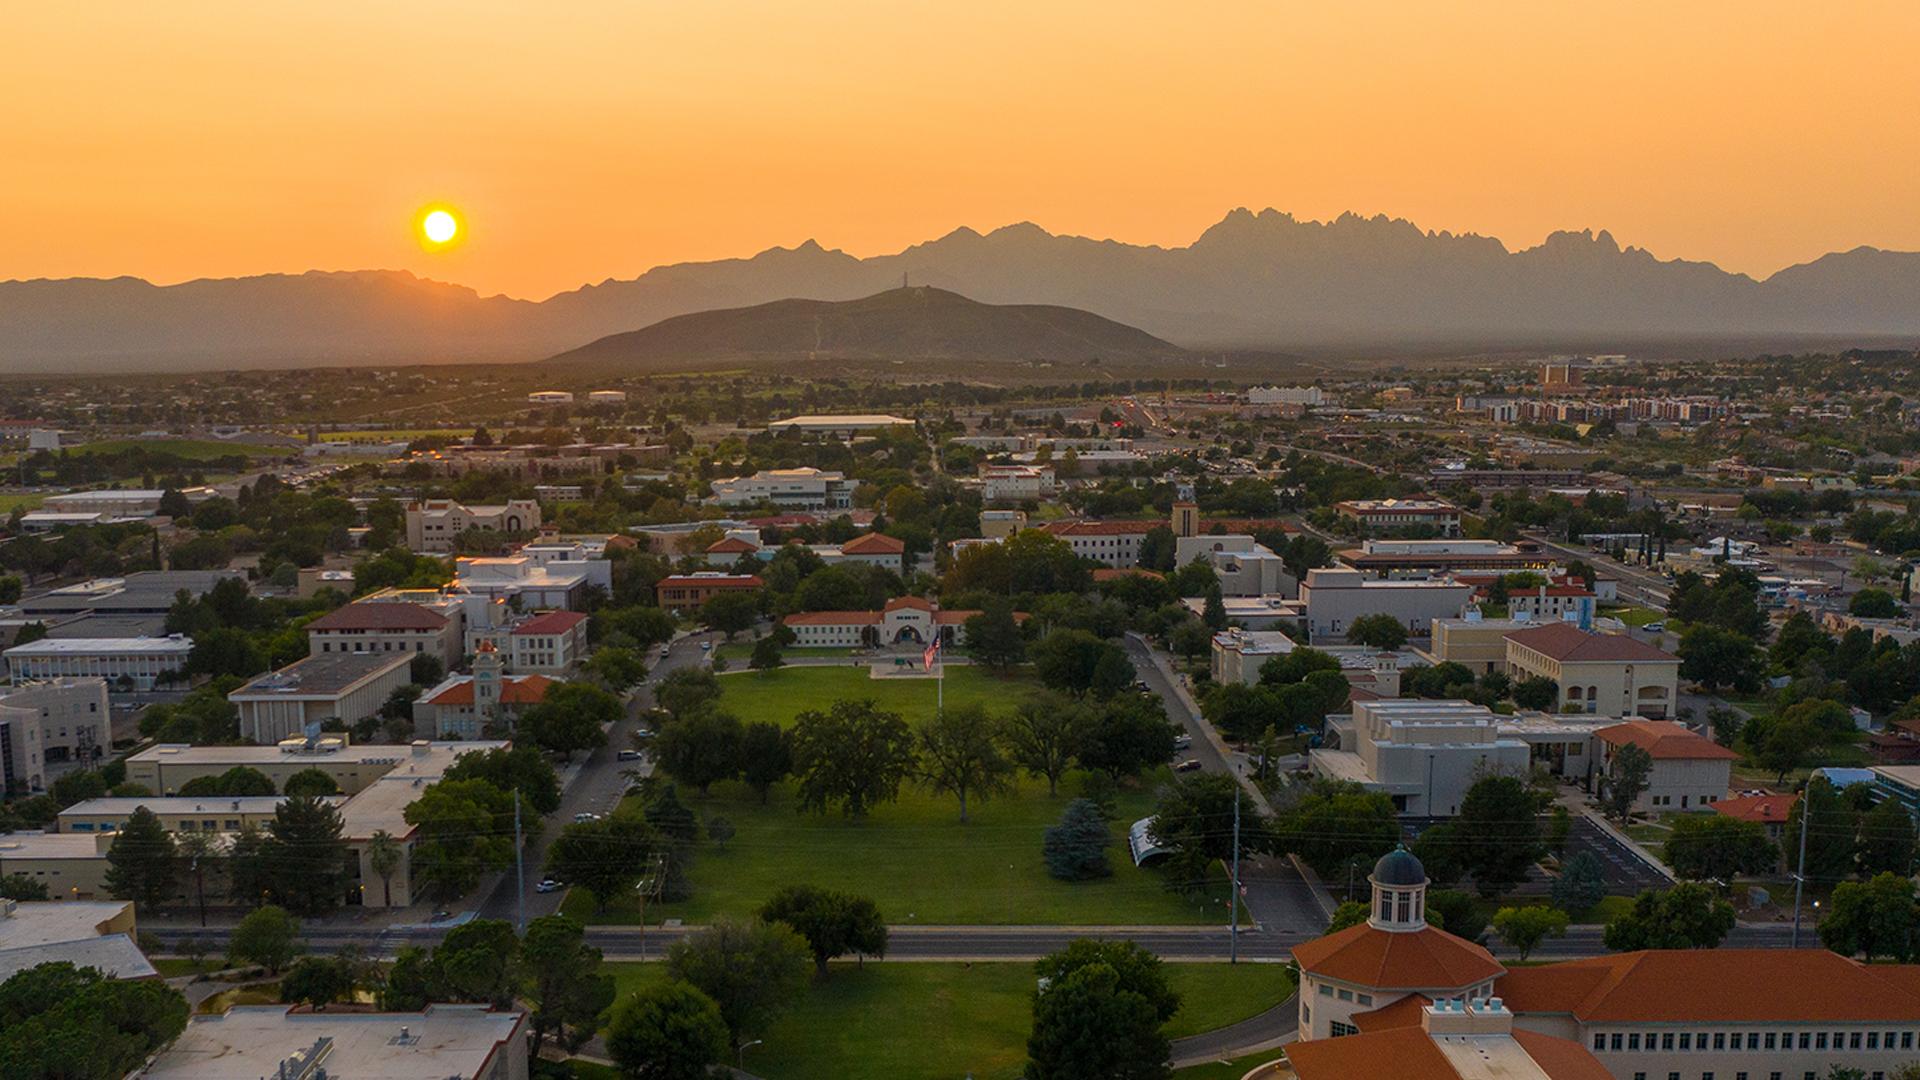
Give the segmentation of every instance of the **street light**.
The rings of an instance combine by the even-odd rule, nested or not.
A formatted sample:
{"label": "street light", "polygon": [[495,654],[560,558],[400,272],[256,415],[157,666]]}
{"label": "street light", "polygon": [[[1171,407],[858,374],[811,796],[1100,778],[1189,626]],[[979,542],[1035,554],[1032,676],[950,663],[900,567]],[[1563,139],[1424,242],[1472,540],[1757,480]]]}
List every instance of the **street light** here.
{"label": "street light", "polygon": [[748,1048],[762,1044],[763,1040],[755,1039],[744,1043],[740,1045],[737,1051],[737,1067],[744,1070],[744,1051]]}

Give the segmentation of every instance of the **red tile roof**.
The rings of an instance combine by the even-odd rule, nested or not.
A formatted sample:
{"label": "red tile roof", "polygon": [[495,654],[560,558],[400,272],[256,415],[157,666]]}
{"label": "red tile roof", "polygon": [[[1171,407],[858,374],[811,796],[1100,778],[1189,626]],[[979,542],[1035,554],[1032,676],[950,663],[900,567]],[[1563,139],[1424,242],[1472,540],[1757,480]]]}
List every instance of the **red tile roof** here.
{"label": "red tile roof", "polygon": [[1798,795],[1777,795],[1745,796],[1717,801],[1711,805],[1717,813],[1743,820],[1771,824],[1784,824],[1788,819],[1789,813],[1798,800]]}
{"label": "red tile roof", "polygon": [[559,634],[567,633],[586,621],[588,617],[582,613],[570,611],[553,611],[538,615],[519,624],[512,629],[511,634],[516,635]]}
{"label": "red tile roof", "polygon": [[1462,991],[1501,974],[1505,970],[1485,948],[1433,927],[1409,932],[1389,932],[1364,923],[1296,946],[1291,952],[1302,969],[1327,978],[1376,989]]}
{"label": "red tile roof", "polygon": [[1624,635],[1591,633],[1569,623],[1557,622],[1505,634],[1506,639],[1562,662],[1600,662],[1617,661],[1678,663],[1678,658],[1658,648]]}
{"label": "red tile roof", "polygon": [[1601,729],[1594,734],[1613,746],[1635,745],[1645,749],[1654,760],[1739,760],[1738,754],[1674,722],[1633,719]]}
{"label": "red tile roof", "polygon": [[670,575],[661,579],[656,583],[656,587],[687,587],[702,586],[724,588],[758,588],[764,583],[758,575],[737,575],[715,574],[713,575]]}
{"label": "red tile roof", "polygon": [[935,605],[930,601],[920,597],[912,596],[902,596],[887,600],[882,611],[889,612],[901,609],[908,608],[930,612],[934,610]]}
{"label": "red tile roof", "polygon": [[759,546],[738,537],[726,537],[708,546],[705,550],[707,554],[732,554],[737,555],[754,553],[760,550]]}
{"label": "red tile roof", "polygon": [[1092,579],[1096,584],[1136,576],[1157,579],[1164,579],[1164,574],[1140,567],[1120,568],[1102,567],[1092,570]]}
{"label": "red tile roof", "polygon": [[1058,536],[1141,535],[1157,527],[1162,527],[1168,524],[1165,520],[1066,520],[1049,522],[1040,527],[1049,533]]}
{"label": "red tile roof", "polygon": [[414,603],[381,601],[347,604],[306,624],[308,631],[433,631],[443,629],[448,623],[446,616]]}
{"label": "red tile roof", "polygon": [[1512,970],[1497,982],[1496,992],[1515,1013],[1564,1013],[1587,1023],[1913,1022],[1920,1021],[1920,969],[1912,965],[1865,965],[1823,949],[1662,950],[1625,953]]}
{"label": "red tile roof", "polygon": [[905,543],[896,538],[883,534],[869,532],[842,544],[841,551],[843,555],[891,555],[905,553]]}
{"label": "red tile roof", "polygon": [[[551,687],[560,681],[536,674],[520,676],[509,676],[502,679],[500,700],[505,704],[536,704],[542,701]],[[475,701],[472,677],[468,676],[444,689],[427,700],[429,704],[439,706],[472,706]]]}
{"label": "red tile roof", "polygon": [[[1462,1080],[1462,1075],[1425,1030],[1415,1025],[1379,1032],[1291,1043],[1287,1048],[1288,1061],[1299,1080],[1366,1080],[1389,1077],[1393,1080]],[[1514,1030],[1510,1038],[1536,1063],[1547,1080],[1612,1080],[1612,1076],[1588,1050],[1576,1043],[1530,1031]]]}
{"label": "red tile roof", "polygon": [[1352,1021],[1362,1032],[1376,1032],[1405,1027],[1421,1027],[1423,1022],[1423,1010],[1432,1000],[1421,994],[1409,994],[1384,1007],[1352,1015]]}

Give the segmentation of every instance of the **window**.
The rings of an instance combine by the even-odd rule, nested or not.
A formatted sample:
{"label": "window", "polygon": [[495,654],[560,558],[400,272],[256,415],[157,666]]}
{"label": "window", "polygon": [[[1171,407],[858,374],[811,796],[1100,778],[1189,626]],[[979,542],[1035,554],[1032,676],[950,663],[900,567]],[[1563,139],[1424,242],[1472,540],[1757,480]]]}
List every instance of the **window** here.
{"label": "window", "polygon": [[1351,1002],[1353,999],[1353,995],[1351,991],[1347,989],[1339,989],[1338,994],[1339,1000]]}
{"label": "window", "polygon": [[1818,1032],[1815,1036],[1815,1049],[1820,1050],[1824,1050],[1828,1048],[1828,1036],[1826,1032]]}
{"label": "window", "polygon": [[1713,1037],[1713,1047],[1716,1051],[1725,1049],[1726,1035],[1722,1032],[1716,1032]]}
{"label": "window", "polygon": [[1326,996],[1331,997],[1333,993],[1332,986],[1325,984],[1321,984],[1318,988],[1318,992],[1320,996]]}
{"label": "window", "polygon": [[1616,1052],[1621,1051],[1623,1046],[1623,1034],[1615,1032],[1610,1037],[1610,1050]]}
{"label": "window", "polygon": [[1764,1043],[1764,1048],[1768,1050],[1772,1050],[1776,1048],[1776,1034],[1772,1032],[1768,1032],[1765,1036]]}
{"label": "window", "polygon": [[1330,1037],[1340,1037],[1357,1034],[1359,1030],[1352,1024],[1335,1021],[1329,1024]]}
{"label": "window", "polygon": [[1596,1051],[1604,1051],[1606,1048],[1606,1035],[1597,1033],[1593,1037],[1593,1049]]}
{"label": "window", "polygon": [[1811,1033],[1803,1031],[1798,1034],[1798,1048],[1803,1051],[1810,1049],[1811,1041]]}
{"label": "window", "polygon": [[1879,1049],[1879,1032],[1868,1032],[1866,1035],[1866,1050],[1875,1050]]}
{"label": "window", "polygon": [[1628,1044],[1627,1049],[1630,1051],[1637,1051],[1641,1049],[1641,1038],[1639,1033],[1633,1033],[1628,1035]]}
{"label": "window", "polygon": [[1365,1006],[1371,1006],[1374,1002],[1371,994],[1360,993],[1355,996],[1358,1004]]}
{"label": "window", "polygon": [[[1670,1051],[1675,1048],[1675,1037],[1674,1033],[1668,1032],[1662,1034],[1661,1043],[1661,1049]],[[1677,1074],[1673,1076],[1677,1079]]]}
{"label": "window", "polygon": [[1862,1045],[1862,1032],[1851,1032],[1849,1039],[1849,1049],[1861,1049]]}
{"label": "window", "polygon": [[1692,1037],[1691,1033],[1682,1033],[1679,1038],[1679,1044],[1678,1049],[1682,1051],[1688,1051],[1692,1050]]}

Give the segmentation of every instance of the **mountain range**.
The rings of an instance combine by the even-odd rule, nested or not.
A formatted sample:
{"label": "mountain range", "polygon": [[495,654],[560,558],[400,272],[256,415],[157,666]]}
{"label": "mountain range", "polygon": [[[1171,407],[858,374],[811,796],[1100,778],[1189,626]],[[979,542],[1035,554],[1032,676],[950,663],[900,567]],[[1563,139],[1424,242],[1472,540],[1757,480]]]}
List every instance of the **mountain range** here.
{"label": "mountain range", "polygon": [[1325,223],[1239,208],[1184,247],[1147,246],[1053,234],[1027,222],[982,234],[966,227],[894,254],[860,258],[810,242],[745,258],[660,266],[632,279],[603,281],[535,302],[495,296],[394,271],[314,272],[155,285],[133,278],[0,282],[0,372],[536,359],[680,315],[794,299],[842,301],[865,298],[906,282],[951,291],[987,304],[1039,304],[1081,309],[1188,348],[1353,354],[1372,350],[1629,347],[1638,343],[1830,339],[1850,343],[1920,339],[1920,254],[1861,247],[1798,264],[1759,280],[1703,262],[1663,260],[1601,232],[1556,232],[1536,247],[1512,251],[1493,237],[1423,230],[1404,219],[1346,214]]}
{"label": "mountain range", "polygon": [[746,362],[825,357],[837,359],[911,359],[1145,363],[1179,357],[1184,350],[1137,329],[1076,309],[1052,305],[992,305],[929,286],[910,286],[851,301],[781,300],[745,308],[722,309],[672,317],[644,328],[607,336],[552,358],[552,362],[647,370],[675,363]]}

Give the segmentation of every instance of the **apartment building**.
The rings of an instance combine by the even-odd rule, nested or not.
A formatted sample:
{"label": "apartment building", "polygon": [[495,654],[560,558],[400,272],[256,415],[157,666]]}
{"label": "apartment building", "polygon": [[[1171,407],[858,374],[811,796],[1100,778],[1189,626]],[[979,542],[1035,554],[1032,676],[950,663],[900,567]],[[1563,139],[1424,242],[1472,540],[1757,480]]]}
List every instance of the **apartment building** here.
{"label": "apartment building", "polygon": [[475,528],[511,534],[537,530],[541,523],[540,508],[537,501],[529,499],[510,500],[503,504],[467,506],[451,499],[431,499],[409,504],[406,508],[406,526],[407,546],[417,553],[448,553],[455,550],[455,541],[459,534]]}
{"label": "apartment building", "polygon": [[95,677],[29,683],[0,692],[0,779],[7,794],[41,791],[50,781],[48,766],[68,762],[91,764],[107,753],[111,745],[111,719],[106,682]]}
{"label": "apartment building", "polygon": [[1337,514],[1356,523],[1369,533],[1388,534],[1415,529],[1426,529],[1441,537],[1456,537],[1460,535],[1460,511],[1450,504],[1437,500],[1405,499],[1375,499],[1371,500],[1350,500],[1337,503],[1334,508]]}

